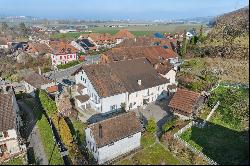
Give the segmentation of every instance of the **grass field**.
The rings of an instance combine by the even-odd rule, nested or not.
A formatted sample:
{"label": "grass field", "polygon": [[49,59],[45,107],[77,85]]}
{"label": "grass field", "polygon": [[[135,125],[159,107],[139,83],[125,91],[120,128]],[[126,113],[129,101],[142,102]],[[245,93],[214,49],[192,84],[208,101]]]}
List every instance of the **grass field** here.
{"label": "grass field", "polygon": [[248,110],[249,106],[248,99],[248,89],[241,89],[220,87],[214,91],[213,90],[212,96],[209,101],[209,103],[219,100],[221,104],[217,109],[213,115],[212,118],[205,128],[201,129],[196,127],[193,127],[182,134],[181,137],[192,145],[197,149],[201,151],[206,155],[214,160],[220,164],[231,164],[235,165],[242,164],[246,164],[249,159],[249,143],[248,139],[249,131],[248,125],[249,121],[249,114]]}
{"label": "grass field", "polygon": [[171,154],[171,152],[165,150],[160,144],[161,143],[156,143],[155,137],[151,134],[147,133],[142,136],[141,144],[143,148],[143,149],[136,153],[131,155],[124,159],[119,161],[120,162],[114,163],[117,165],[158,165],[162,164],[173,165],[180,164],[178,160]]}
{"label": "grass field", "polygon": [[[202,24],[172,24],[168,25],[152,25],[148,26],[142,25],[128,25],[130,26],[120,28],[116,27],[105,27],[102,25],[98,26],[100,27],[88,28],[94,33],[108,33],[112,35],[116,34],[120,29],[127,29],[136,36],[142,36],[146,35],[146,36],[154,34],[156,32],[164,32],[168,33],[179,32],[183,32],[184,30],[188,30],[194,28],[196,28],[198,31],[201,25]],[[51,38],[54,39],[59,39],[72,40],[77,39],[80,35],[86,33],[84,32],[69,32],[71,33],[66,33],[64,34],[58,33],[51,35]],[[208,29],[206,28],[208,27],[204,26],[204,30]]]}

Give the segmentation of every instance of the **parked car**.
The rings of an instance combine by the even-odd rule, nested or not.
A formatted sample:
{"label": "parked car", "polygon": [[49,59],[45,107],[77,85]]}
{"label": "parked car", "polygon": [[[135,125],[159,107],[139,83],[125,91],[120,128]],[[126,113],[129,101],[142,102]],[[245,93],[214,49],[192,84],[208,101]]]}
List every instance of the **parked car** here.
{"label": "parked car", "polygon": [[63,79],[62,81],[63,83],[68,85],[72,85],[72,82],[71,81],[67,79]]}

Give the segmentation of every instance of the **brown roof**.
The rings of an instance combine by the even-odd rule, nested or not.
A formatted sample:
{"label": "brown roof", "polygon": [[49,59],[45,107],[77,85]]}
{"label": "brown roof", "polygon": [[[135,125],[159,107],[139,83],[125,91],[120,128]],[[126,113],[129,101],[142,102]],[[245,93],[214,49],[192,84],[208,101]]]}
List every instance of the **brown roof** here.
{"label": "brown roof", "polygon": [[114,43],[116,42],[113,36],[107,33],[92,33],[88,34],[83,34],[79,37],[83,38],[87,38],[90,37],[94,42],[101,45],[102,44],[109,44]]}
{"label": "brown roof", "polygon": [[42,85],[48,84],[53,82],[53,81],[46,78],[45,77],[34,72],[30,72],[24,79],[24,81],[28,83],[34,87],[37,88],[41,88],[41,84]]}
{"label": "brown roof", "polygon": [[15,128],[15,113],[13,109],[13,102],[12,97],[14,97],[10,94],[6,94],[0,93],[0,132],[7,131],[7,130]]}
{"label": "brown roof", "polygon": [[69,98],[65,97],[63,97],[59,99],[58,106],[58,111],[61,112],[70,111],[72,107],[71,103]]}
{"label": "brown roof", "polygon": [[87,95],[79,95],[74,97],[76,98],[76,99],[83,103],[84,102],[88,101],[90,97]]}
{"label": "brown roof", "polygon": [[32,42],[28,43],[28,45],[27,52],[30,53],[37,53],[35,52],[44,53],[50,53],[51,51],[50,47],[46,44],[45,43],[41,43]]}
{"label": "brown roof", "polygon": [[48,93],[53,93],[58,91],[58,86],[56,85],[52,86],[47,88]]}
{"label": "brown roof", "polygon": [[156,68],[157,72],[164,75],[168,73],[173,67],[170,63],[166,63],[166,64],[161,63],[159,64],[158,64]]}
{"label": "brown roof", "polygon": [[[114,117],[92,124],[88,126],[91,130],[97,146],[99,148],[122,139],[129,136],[137,133],[141,131],[141,125],[138,119],[135,114],[135,112],[127,112],[129,113],[124,113]],[[101,128],[101,133],[100,131]]]}
{"label": "brown roof", "polygon": [[123,29],[121,30],[114,35],[115,40],[116,39],[120,39],[118,38],[122,39],[125,39],[134,38],[134,35],[126,29]]}
{"label": "brown roof", "polygon": [[[87,75],[94,87],[100,97],[107,97],[126,92],[130,92],[130,93],[138,91],[152,87],[164,84],[168,82],[168,80],[161,76],[156,71],[145,58],[137,58],[139,59],[127,60],[103,64],[99,64],[87,65],[80,67],[75,73],[79,72],[83,69]],[[138,84],[138,80],[141,80],[142,84],[140,85]]]}
{"label": "brown roof", "polygon": [[172,108],[176,109],[185,113],[191,114],[193,110],[193,108],[200,96],[200,94],[186,89],[177,88],[177,91],[175,93],[168,106]]}
{"label": "brown roof", "polygon": [[83,84],[78,83],[77,85],[76,83],[77,88],[77,92],[80,93],[81,91],[82,90],[86,88]]}
{"label": "brown roof", "polygon": [[113,48],[110,50],[104,53],[104,55],[108,56],[108,58],[112,61],[117,61],[127,59],[132,59],[140,57],[144,57],[148,59],[152,65],[153,65],[167,59],[172,58],[176,58],[177,56],[177,54],[171,49],[164,49],[163,47],[159,46],[136,46],[132,47],[123,47]]}
{"label": "brown roof", "polygon": [[71,43],[60,41],[51,41],[49,44],[51,48],[52,53],[56,55],[71,54],[75,54],[79,51],[76,48],[71,45],[69,44]]}

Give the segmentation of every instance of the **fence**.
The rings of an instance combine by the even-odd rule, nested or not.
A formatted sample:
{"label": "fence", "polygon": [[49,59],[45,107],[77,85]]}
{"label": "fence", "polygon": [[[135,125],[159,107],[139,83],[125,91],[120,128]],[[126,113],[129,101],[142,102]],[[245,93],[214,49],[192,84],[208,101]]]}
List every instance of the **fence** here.
{"label": "fence", "polygon": [[174,138],[178,140],[180,143],[184,145],[188,148],[193,152],[204,159],[210,163],[208,164],[214,165],[218,165],[217,163],[207,156],[200,151],[195,148],[187,142],[185,141],[181,138],[179,136],[184,132],[193,126],[201,127],[201,124],[197,122],[191,121],[191,122],[181,129],[176,133],[174,134]]}
{"label": "fence", "polygon": [[209,114],[204,122],[203,121],[202,128],[206,125],[206,122],[210,120],[211,117],[214,112],[218,107],[220,103],[221,102],[217,101],[216,105],[215,105]]}

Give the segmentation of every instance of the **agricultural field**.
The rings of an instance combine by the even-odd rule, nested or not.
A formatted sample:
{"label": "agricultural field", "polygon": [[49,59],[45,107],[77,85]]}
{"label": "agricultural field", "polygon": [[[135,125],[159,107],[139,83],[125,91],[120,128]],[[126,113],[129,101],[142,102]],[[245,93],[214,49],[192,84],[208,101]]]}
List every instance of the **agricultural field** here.
{"label": "agricultural field", "polygon": [[[90,30],[94,33],[108,33],[112,35],[116,34],[120,29],[124,29],[125,28],[129,30],[130,32],[136,36],[146,36],[154,34],[156,32],[169,33],[178,32],[180,33],[184,31],[184,30],[188,30],[194,28],[195,28],[198,30],[200,28],[201,24],[172,24],[168,25],[151,25],[147,26],[143,25],[131,25],[124,27],[119,27],[121,28],[115,27],[105,27],[102,25],[100,25],[97,27],[87,29]],[[51,35],[50,38],[54,39],[58,39],[73,40],[78,38],[81,34],[87,33],[89,32],[71,32],[69,33],[62,34],[60,33],[56,33]],[[205,30],[208,29],[205,25],[203,25]]]}
{"label": "agricultural field", "polygon": [[242,164],[247,164],[249,160],[249,143],[248,139],[249,131],[249,103],[248,101],[249,89],[240,88],[225,87],[220,86],[212,92],[212,96],[209,100],[208,105],[211,108],[214,103],[219,100],[220,104],[205,128],[201,129],[202,128],[193,127],[182,134],[180,137],[188,142],[198,150],[202,151],[206,155],[215,161],[219,164],[231,164],[235,165]]}

